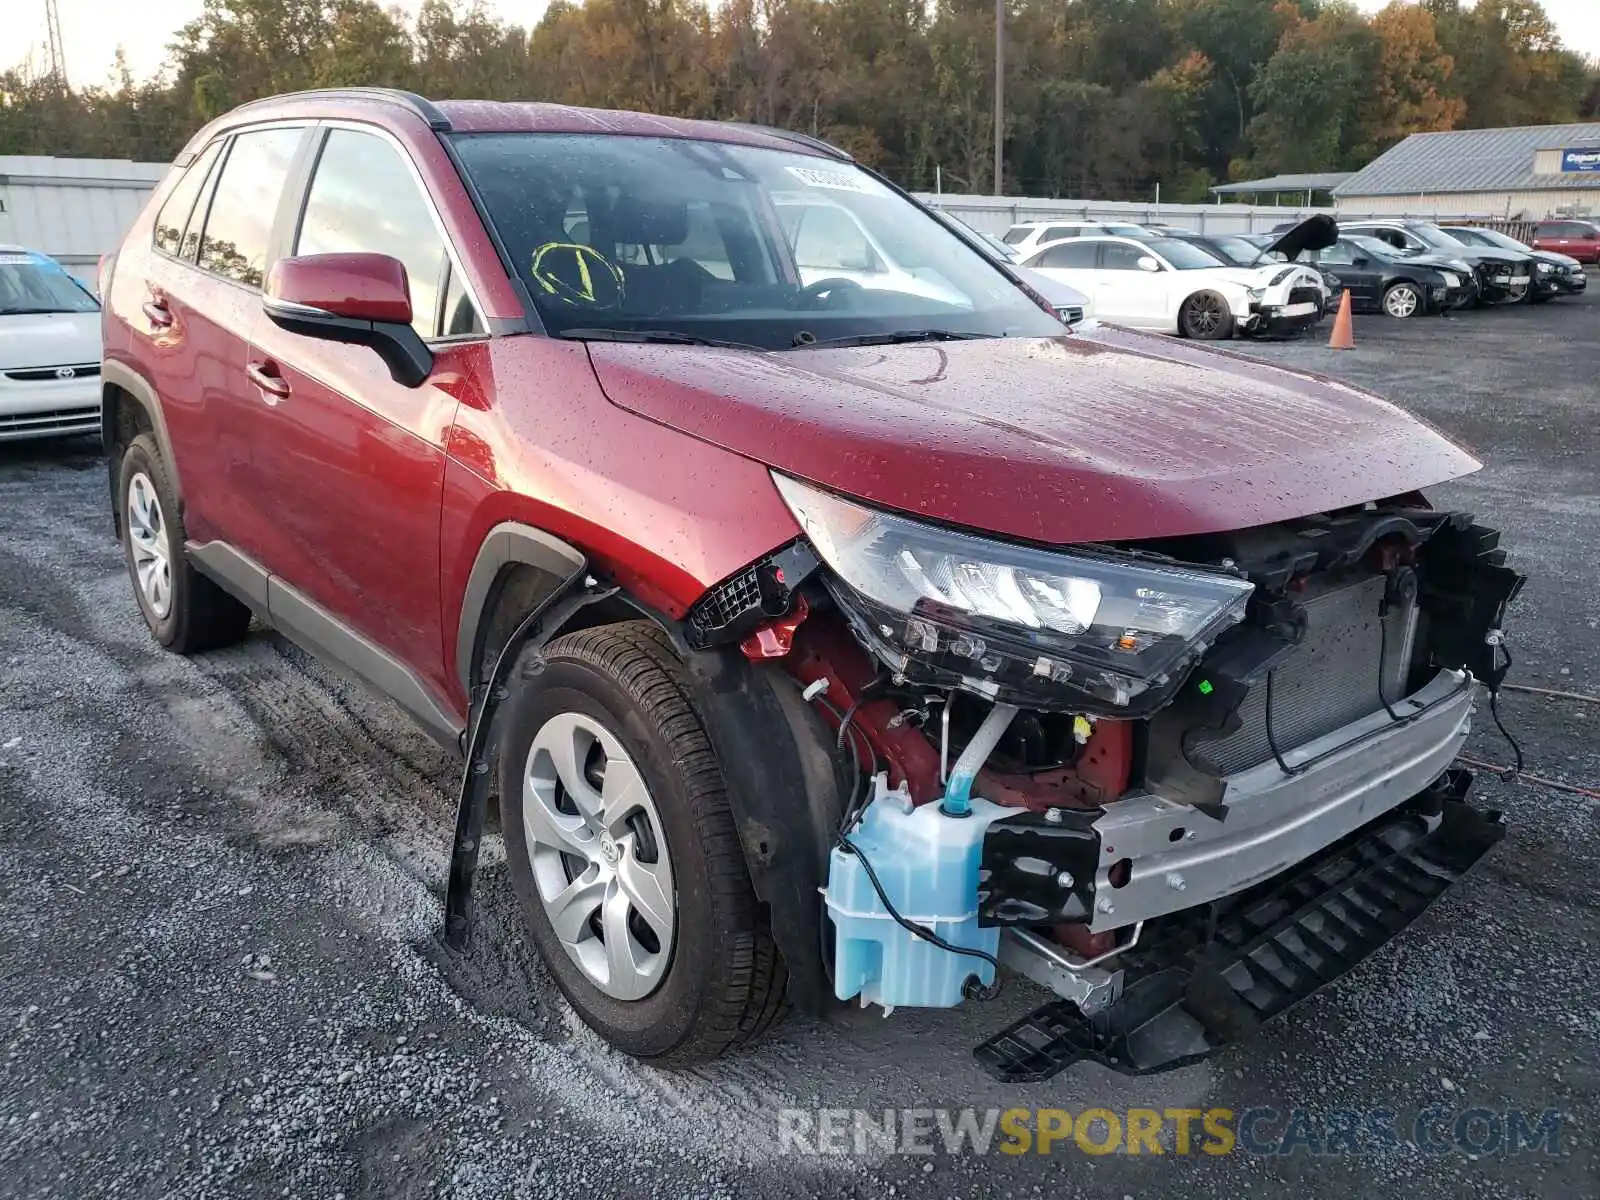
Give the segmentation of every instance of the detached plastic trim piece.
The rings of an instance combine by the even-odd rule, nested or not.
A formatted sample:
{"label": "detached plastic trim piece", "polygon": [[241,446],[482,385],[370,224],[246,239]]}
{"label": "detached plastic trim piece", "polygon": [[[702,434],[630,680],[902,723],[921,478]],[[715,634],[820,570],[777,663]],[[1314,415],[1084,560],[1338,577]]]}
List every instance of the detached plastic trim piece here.
{"label": "detached plastic trim piece", "polygon": [[1091,1019],[1065,1000],[1047,1004],[975,1048],[974,1057],[993,1077],[1007,1083],[1040,1082],[1079,1062],[1094,1061],[1126,1075],[1144,1075],[1182,1067],[1212,1054],[1340,978],[1413,922],[1505,834],[1499,812],[1478,810],[1463,803],[1471,773],[1453,768],[1403,812],[1376,822],[1307,862],[1219,907],[1214,931],[1206,929],[1210,906],[1173,918],[1165,937],[1127,965],[1127,982],[1118,1003]]}

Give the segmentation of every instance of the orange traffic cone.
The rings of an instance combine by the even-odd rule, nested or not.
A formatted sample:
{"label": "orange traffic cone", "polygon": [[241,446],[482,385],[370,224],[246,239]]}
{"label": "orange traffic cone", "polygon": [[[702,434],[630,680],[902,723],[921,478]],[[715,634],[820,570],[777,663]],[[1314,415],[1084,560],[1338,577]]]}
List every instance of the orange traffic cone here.
{"label": "orange traffic cone", "polygon": [[1329,342],[1329,348],[1340,350],[1354,349],[1352,313],[1350,292],[1346,289],[1342,295]]}

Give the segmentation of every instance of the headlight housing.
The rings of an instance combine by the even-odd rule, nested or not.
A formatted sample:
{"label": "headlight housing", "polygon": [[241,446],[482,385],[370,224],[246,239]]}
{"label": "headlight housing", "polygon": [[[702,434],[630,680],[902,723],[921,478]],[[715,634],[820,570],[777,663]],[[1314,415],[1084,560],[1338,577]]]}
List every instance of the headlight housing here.
{"label": "headlight housing", "polygon": [[833,571],[828,585],[862,640],[890,669],[927,684],[956,687],[1034,708],[1126,717],[1148,715],[1164,703],[1219,634],[1242,620],[1254,585],[1229,573],[1146,560],[1124,552],[1086,548],[1061,553],[945,529],[864,505],[775,473],[774,482],[817,553]]}
{"label": "headlight housing", "polygon": [[1549,273],[1554,270],[1553,264],[1541,261],[1537,263],[1537,269],[1539,273]]}
{"label": "headlight housing", "polygon": [[1442,276],[1449,287],[1457,287],[1461,285],[1461,277],[1455,273],[1450,271],[1441,271]]}

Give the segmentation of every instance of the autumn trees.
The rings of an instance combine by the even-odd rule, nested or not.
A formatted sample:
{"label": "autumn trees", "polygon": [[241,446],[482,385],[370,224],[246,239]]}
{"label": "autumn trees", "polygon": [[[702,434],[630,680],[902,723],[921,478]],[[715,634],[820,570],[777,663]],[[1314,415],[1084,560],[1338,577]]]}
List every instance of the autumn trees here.
{"label": "autumn trees", "polygon": [[[830,138],[911,187],[992,191],[993,0],[554,0],[531,32],[504,24],[469,0],[426,0],[412,22],[370,0],[207,0],[201,16],[175,34],[167,69],[157,81],[135,81],[118,69],[105,86],[69,94],[16,72],[0,76],[0,152],[166,159],[203,120],[251,97],[316,85],[389,84],[440,96],[536,99],[779,124]],[[1600,71],[1565,49],[1535,0],[1399,0],[1369,17],[1344,0],[1007,0],[1006,191],[1096,197],[1146,196],[1159,181],[1168,199],[1202,199],[1213,181],[1280,172],[1358,167],[1398,139],[1419,130],[1567,121],[1600,116]]]}

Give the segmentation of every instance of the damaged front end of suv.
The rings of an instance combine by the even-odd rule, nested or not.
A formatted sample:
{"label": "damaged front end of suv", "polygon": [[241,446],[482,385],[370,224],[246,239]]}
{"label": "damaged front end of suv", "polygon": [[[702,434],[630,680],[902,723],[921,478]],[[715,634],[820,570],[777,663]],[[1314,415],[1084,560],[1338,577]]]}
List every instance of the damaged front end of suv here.
{"label": "damaged front end of suv", "polygon": [[1501,835],[1498,820],[1463,803],[1470,776],[1451,766],[1469,731],[1477,685],[1496,688],[1503,675],[1500,623],[1523,578],[1505,566],[1496,533],[1413,494],[1235,532],[1060,549],[992,538],[912,518],[774,473],[805,539],[743,577],[743,601],[726,591],[707,598],[722,609],[703,641],[739,639],[751,659],[779,658],[825,712],[852,781],[823,891],[835,996],[883,1006],[949,1006],[993,994],[1002,964],[1031,978],[1060,997],[978,1048],[979,1061],[1005,1080],[1041,1079],[1086,1056],[1131,1073],[1165,1069],[1207,1054],[1339,976],[1411,921]]}

